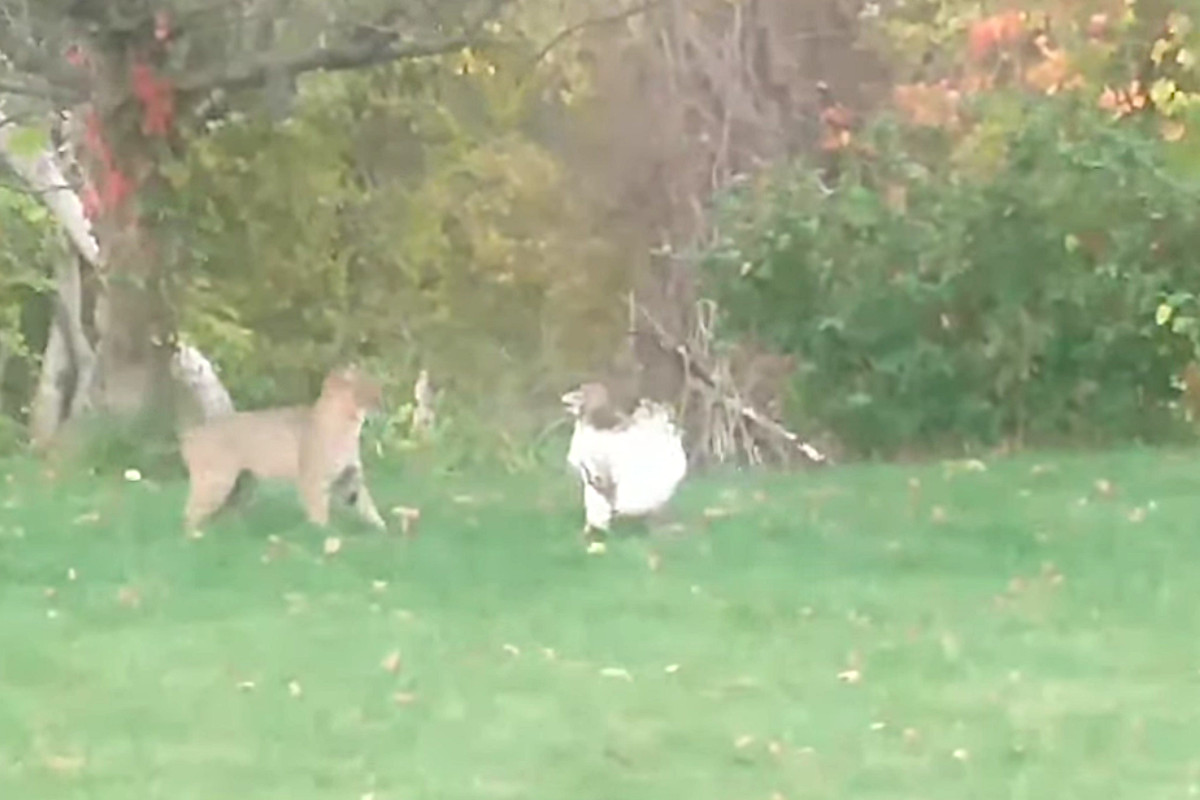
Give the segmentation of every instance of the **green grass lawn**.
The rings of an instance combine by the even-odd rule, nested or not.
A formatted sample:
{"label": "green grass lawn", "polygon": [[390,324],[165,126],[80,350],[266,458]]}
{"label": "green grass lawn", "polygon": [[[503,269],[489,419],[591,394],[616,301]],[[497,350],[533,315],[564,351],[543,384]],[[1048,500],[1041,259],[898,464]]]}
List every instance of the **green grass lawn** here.
{"label": "green grass lawn", "polygon": [[340,523],[341,550],[325,556],[322,532],[306,525],[288,490],[261,490],[245,514],[226,518],[199,541],[184,540],[178,529],[184,486],[112,479],[55,486],[22,472],[0,486],[0,797],[115,800],[518,798],[569,800],[837,798],[1183,798],[1200,791],[1200,454],[1140,451],[1096,456],[1032,456],[990,463],[986,471],[950,470],[944,465],[834,468],[816,473],[692,478],[678,498],[683,533],[613,539],[606,555],[586,556],[577,540],[582,509],[566,475],[444,482],[376,471],[370,477],[380,505],[421,507],[420,535],[412,542]]}

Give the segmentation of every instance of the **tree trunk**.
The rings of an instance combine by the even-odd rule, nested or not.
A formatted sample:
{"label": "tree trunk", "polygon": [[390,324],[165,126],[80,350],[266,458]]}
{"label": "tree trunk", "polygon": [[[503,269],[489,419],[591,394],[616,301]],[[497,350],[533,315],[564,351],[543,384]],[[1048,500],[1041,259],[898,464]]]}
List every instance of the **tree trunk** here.
{"label": "tree trunk", "polygon": [[[63,423],[93,408],[120,413],[132,413],[145,408],[151,382],[145,374],[130,366],[124,352],[105,345],[109,330],[125,343],[138,340],[137,324],[142,313],[120,318],[125,309],[140,302],[137,296],[123,296],[116,306],[104,295],[97,299],[96,319],[101,359],[85,331],[81,263],[101,274],[101,251],[79,195],[69,187],[64,169],[49,149],[29,157],[9,147],[14,125],[0,127],[0,156],[43,202],[59,224],[68,243],[55,273],[55,307],[30,414],[30,437],[36,449],[48,447]],[[171,348],[167,342],[159,356],[167,358],[166,381],[182,389],[192,421],[201,421],[233,411],[230,397],[209,360],[193,346]],[[109,285],[122,283],[121,276],[110,276]],[[115,365],[101,372],[102,364]]]}

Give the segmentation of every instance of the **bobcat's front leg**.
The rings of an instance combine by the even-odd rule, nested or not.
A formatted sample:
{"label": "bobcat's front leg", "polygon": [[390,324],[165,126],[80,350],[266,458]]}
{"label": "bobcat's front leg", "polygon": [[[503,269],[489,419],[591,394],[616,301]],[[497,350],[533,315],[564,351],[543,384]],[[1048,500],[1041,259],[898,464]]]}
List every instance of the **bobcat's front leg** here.
{"label": "bobcat's front leg", "polygon": [[347,503],[369,524],[381,530],[386,530],[386,523],[378,511],[366,486],[364,473],[360,464],[356,464],[347,468],[338,482],[342,495]]}

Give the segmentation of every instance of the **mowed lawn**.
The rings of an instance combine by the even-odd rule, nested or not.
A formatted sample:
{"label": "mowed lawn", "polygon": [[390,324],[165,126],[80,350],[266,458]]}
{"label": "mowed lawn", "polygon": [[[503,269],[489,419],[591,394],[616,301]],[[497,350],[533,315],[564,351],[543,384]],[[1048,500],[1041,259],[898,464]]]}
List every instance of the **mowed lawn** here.
{"label": "mowed lawn", "polygon": [[743,474],[692,478],[679,497],[680,532],[613,539],[605,555],[586,556],[577,539],[581,510],[566,475],[434,480],[399,472],[370,475],[380,505],[420,507],[419,535],[411,541],[339,523],[340,550],[325,554],[325,534],[305,524],[288,490],[261,490],[245,514],[226,518],[199,541],[184,540],[178,527],[185,486],[109,479],[55,486],[22,464],[0,489],[0,797],[27,800],[329,799],[766,800],[773,798],[1183,798],[1200,792],[1200,453],[1137,451],[1113,454],[1024,456],[972,469],[958,465],[840,467],[792,475]]}

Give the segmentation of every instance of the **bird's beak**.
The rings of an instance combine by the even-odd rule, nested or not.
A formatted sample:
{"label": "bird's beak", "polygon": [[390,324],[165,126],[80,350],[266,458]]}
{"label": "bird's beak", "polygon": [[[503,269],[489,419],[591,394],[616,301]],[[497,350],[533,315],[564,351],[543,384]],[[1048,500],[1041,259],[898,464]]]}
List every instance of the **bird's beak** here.
{"label": "bird's beak", "polygon": [[561,401],[567,409],[573,413],[577,414],[582,407],[582,391],[578,389],[566,393],[561,396]]}

